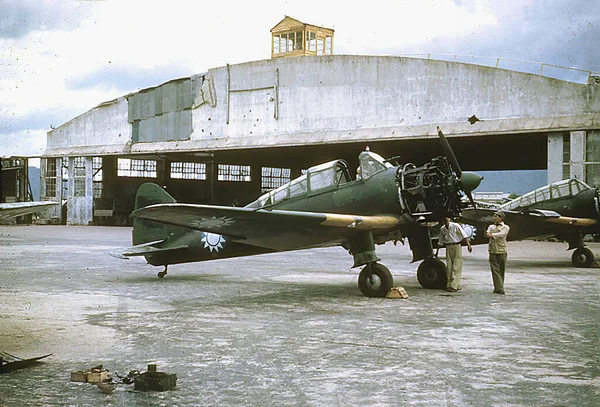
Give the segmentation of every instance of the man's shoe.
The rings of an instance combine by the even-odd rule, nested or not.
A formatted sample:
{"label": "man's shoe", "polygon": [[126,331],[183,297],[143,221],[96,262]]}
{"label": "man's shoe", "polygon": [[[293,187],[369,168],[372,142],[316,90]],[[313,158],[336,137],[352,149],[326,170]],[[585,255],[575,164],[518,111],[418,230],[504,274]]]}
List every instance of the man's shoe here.
{"label": "man's shoe", "polygon": [[457,292],[458,290],[452,287],[447,287],[445,290],[445,291],[450,292]]}
{"label": "man's shoe", "polygon": [[503,290],[494,290],[493,293],[500,294],[505,294],[505,291]]}

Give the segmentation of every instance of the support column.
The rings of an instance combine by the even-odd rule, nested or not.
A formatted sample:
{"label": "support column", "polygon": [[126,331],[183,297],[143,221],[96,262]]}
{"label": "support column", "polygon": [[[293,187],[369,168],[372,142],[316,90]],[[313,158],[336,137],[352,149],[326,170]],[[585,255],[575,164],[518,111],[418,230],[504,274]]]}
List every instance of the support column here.
{"label": "support column", "polygon": [[563,170],[563,132],[554,132],[552,133],[548,133],[547,160],[547,183],[549,184],[560,181],[562,180]]}
{"label": "support column", "polygon": [[572,131],[570,134],[570,177],[580,180],[585,182],[585,154],[586,148],[585,141],[586,135],[585,131]]}

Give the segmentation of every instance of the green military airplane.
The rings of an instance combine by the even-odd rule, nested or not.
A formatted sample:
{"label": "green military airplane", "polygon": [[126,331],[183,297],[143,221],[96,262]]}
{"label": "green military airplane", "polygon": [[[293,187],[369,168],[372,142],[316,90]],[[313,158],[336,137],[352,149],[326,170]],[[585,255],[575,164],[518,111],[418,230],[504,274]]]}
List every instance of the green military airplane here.
{"label": "green military airplane", "polygon": [[361,292],[368,297],[385,297],[393,285],[393,277],[389,270],[379,262],[374,245],[407,239],[413,254],[413,261],[423,260],[417,271],[418,280],[425,288],[444,288],[446,284],[446,268],[443,262],[434,256],[429,229],[448,213],[458,217],[461,210],[461,191],[471,198],[471,193],[480,183],[481,177],[474,173],[462,172],[447,140],[438,127],[438,133],[446,156],[437,157],[420,167],[413,164],[395,165],[367,149],[358,155],[360,164],[358,177],[353,177],[345,160],[335,160],[309,168],[307,173],[276,189],[266,193],[244,207],[232,207],[178,203],[157,184],[145,183],[138,189],[133,217],[133,247],[114,253],[117,257],[144,256],[150,264],[165,267],[157,276],[166,276],[168,265],[182,263],[337,245],[344,247],[354,258],[354,267],[364,266],[359,275],[358,285]]}
{"label": "green military airplane", "polygon": [[492,222],[492,214],[499,209],[505,212],[505,222],[510,226],[509,241],[544,238],[553,237],[568,243],[568,250],[574,250],[571,258],[573,266],[580,267],[589,267],[595,262],[595,257],[592,251],[585,245],[584,235],[600,235],[600,189],[591,186],[578,179],[567,179],[550,184],[527,193],[518,198],[492,209],[478,208],[464,208],[460,220],[463,224],[463,228],[471,238],[471,244],[487,243],[485,236],[485,227]]}

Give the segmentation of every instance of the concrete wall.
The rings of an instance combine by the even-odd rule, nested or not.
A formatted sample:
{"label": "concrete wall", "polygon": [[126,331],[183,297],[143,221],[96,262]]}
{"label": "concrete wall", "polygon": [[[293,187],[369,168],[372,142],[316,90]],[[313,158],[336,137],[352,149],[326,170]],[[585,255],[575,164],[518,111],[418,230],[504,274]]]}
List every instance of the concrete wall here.
{"label": "concrete wall", "polygon": [[[193,101],[190,112],[189,102],[172,111],[190,113],[192,132],[188,137],[190,123],[187,118],[179,123],[187,129],[179,134],[176,121],[168,125],[162,122],[140,127],[139,141],[153,141],[129,144],[135,109],[128,109],[126,98],[103,104],[48,133],[48,154],[60,155],[69,152],[87,154],[149,153],[159,149],[164,152],[175,151],[225,149],[365,141],[436,136],[435,127],[440,124],[447,135],[461,136],[599,129],[600,125],[600,86],[573,83],[530,74],[454,62],[398,57],[335,55],[333,56],[283,58],[245,63],[211,69],[207,73],[184,79],[187,101]],[[152,88],[152,94],[172,94],[168,87],[177,88],[173,82]],[[473,125],[466,120],[474,114],[481,120]],[[140,99],[143,92],[127,96],[131,100]],[[156,119],[155,110],[145,120]]]}
{"label": "concrete wall", "polygon": [[44,156],[65,156],[115,154],[122,153],[127,147],[131,139],[131,125],[127,122],[128,112],[128,105],[126,97],[121,97],[113,101],[106,102],[75,118],[48,133],[47,138],[47,149]]}
{"label": "concrete wall", "polygon": [[[458,63],[395,57],[345,56],[313,58],[292,58],[254,62],[210,70],[206,75],[214,81],[217,102],[215,108],[204,104],[193,111],[194,130],[191,140],[214,141],[207,145],[232,147],[237,144],[252,146],[292,144],[303,142],[332,142],[362,139],[421,136],[435,134],[435,126],[440,125],[450,134],[476,135],[552,130],[563,128],[600,126],[600,94],[598,86],[582,85],[524,73]],[[481,121],[472,126],[466,119],[475,114]]]}

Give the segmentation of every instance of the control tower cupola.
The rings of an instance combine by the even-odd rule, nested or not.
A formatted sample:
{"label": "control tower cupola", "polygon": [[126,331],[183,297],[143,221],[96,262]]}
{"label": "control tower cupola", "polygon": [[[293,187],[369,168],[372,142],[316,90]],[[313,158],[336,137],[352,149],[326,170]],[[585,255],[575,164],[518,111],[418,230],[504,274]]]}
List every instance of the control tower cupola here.
{"label": "control tower cupola", "polygon": [[333,34],[335,30],[304,23],[288,16],[284,16],[286,17],[270,30],[272,34],[272,49],[271,58],[294,56],[325,55],[333,55]]}

